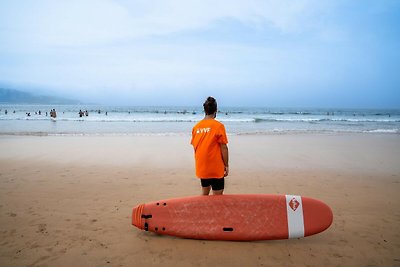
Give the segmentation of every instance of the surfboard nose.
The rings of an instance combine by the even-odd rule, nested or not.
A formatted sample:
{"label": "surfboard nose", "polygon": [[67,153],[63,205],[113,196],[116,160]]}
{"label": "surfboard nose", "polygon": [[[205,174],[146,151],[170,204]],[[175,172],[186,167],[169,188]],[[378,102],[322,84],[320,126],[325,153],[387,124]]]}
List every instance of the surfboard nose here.
{"label": "surfboard nose", "polygon": [[141,204],[133,208],[132,217],[132,224],[138,228],[143,230],[142,217],[143,210],[144,206],[144,204]]}
{"label": "surfboard nose", "polygon": [[333,213],[331,209],[328,205],[321,201],[314,200],[304,197],[303,200],[304,225],[305,235],[306,236],[312,235],[323,231],[330,227],[333,221]]}

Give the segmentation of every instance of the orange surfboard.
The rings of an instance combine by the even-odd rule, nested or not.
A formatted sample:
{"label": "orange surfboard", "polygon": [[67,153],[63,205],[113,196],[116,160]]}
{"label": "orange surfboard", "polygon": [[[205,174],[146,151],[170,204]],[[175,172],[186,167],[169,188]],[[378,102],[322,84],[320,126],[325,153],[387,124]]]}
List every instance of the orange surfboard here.
{"label": "orange surfboard", "polygon": [[311,198],[291,195],[233,195],[211,196],[196,196],[156,201],[136,206],[133,210],[132,219],[132,224],[140,229],[157,233],[185,238],[215,240],[233,240],[242,241],[283,239],[304,237],[322,232],[330,226],[333,220],[333,215],[329,206],[322,202]]}

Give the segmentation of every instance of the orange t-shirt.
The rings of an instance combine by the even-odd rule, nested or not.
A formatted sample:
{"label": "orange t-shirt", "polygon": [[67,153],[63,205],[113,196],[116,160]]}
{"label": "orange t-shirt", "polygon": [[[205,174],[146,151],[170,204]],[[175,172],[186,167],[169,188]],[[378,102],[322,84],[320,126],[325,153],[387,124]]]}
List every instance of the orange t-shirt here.
{"label": "orange t-shirt", "polygon": [[224,170],[225,166],[223,160],[221,150],[221,144],[227,144],[228,140],[226,134],[225,128],[223,124],[213,119],[203,119],[193,127],[191,143],[193,145],[195,153],[196,171],[196,176],[199,178],[224,178]]}

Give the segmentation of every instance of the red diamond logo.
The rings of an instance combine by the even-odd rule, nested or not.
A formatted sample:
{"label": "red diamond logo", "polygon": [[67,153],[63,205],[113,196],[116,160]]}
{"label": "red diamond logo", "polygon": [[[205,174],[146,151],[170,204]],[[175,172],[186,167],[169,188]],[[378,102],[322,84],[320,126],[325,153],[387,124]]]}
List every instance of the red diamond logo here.
{"label": "red diamond logo", "polygon": [[289,205],[293,211],[296,211],[300,204],[296,199],[297,198],[293,198],[289,203]]}

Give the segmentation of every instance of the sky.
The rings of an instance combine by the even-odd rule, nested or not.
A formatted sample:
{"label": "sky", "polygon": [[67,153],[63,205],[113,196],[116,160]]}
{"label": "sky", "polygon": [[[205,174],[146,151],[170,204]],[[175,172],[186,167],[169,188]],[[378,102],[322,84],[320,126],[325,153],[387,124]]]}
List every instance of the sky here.
{"label": "sky", "polygon": [[400,108],[400,0],[390,0],[187,0],[69,0],[65,1],[41,0],[0,0],[0,87],[73,98],[92,103],[119,105],[201,105],[207,96],[215,96],[220,105],[230,106],[386,108]]}

